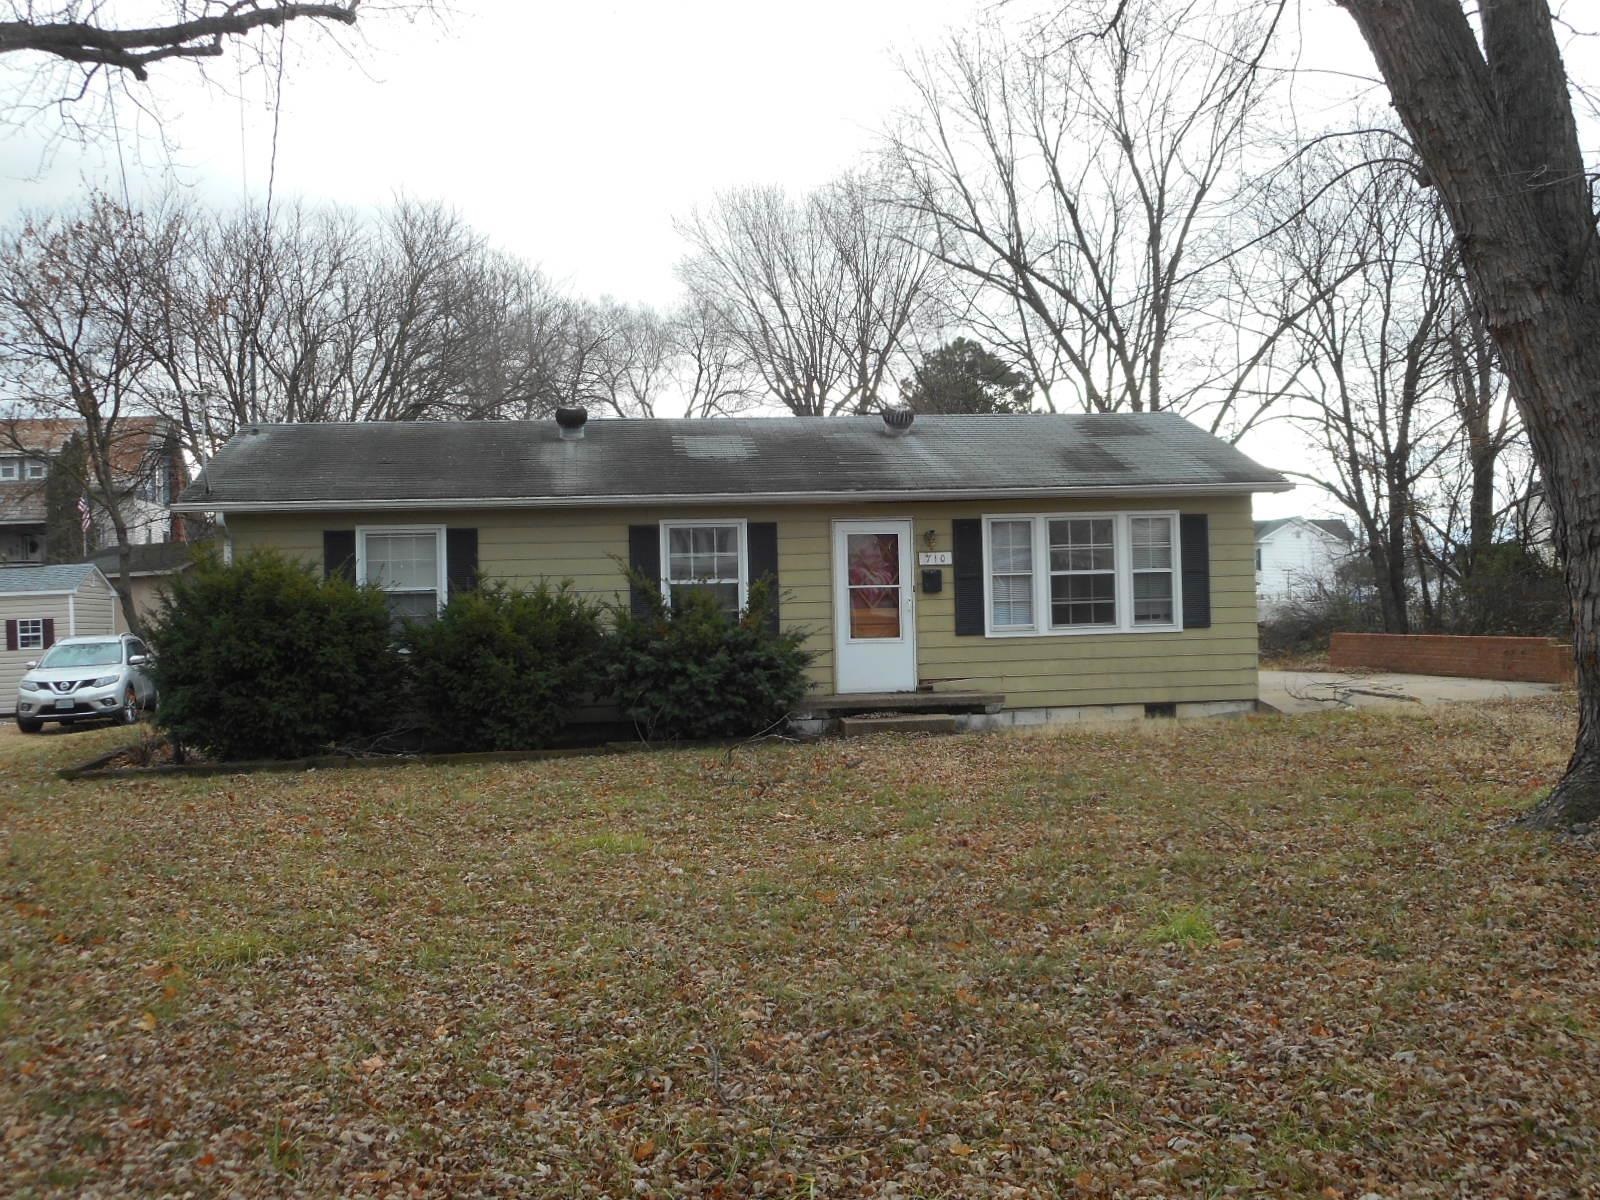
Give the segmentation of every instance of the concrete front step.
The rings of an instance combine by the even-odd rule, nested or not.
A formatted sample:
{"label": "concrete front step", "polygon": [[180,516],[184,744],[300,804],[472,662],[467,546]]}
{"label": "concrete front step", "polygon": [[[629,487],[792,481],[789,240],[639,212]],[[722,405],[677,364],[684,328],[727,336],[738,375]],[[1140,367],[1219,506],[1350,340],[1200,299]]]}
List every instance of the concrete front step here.
{"label": "concrete front step", "polygon": [[795,708],[793,714],[798,719],[823,720],[876,712],[953,714],[970,713],[994,714],[1002,710],[1006,698],[1004,694],[930,690],[914,692],[831,694],[815,694],[805,697]]}
{"label": "concrete front step", "polygon": [[956,714],[944,713],[896,713],[879,716],[845,716],[838,719],[839,734],[847,737],[881,733],[921,733],[940,734],[955,733],[958,729],[958,718]]}

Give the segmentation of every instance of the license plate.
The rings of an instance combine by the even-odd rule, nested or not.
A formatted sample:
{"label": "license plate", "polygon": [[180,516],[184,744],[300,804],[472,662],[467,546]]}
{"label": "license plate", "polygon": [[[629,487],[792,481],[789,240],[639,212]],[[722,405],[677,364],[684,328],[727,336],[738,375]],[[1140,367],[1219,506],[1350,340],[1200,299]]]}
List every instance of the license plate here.
{"label": "license plate", "polygon": [[74,706],[74,701],[71,699],[59,699],[55,701],[54,707],[58,710],[66,710],[70,711]]}

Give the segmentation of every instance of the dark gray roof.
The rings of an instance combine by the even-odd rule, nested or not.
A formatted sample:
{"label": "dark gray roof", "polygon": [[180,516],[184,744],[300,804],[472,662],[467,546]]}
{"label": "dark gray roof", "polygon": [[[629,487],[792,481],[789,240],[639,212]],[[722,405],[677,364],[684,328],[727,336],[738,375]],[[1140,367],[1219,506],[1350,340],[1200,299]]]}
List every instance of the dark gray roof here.
{"label": "dark gray roof", "polygon": [[879,418],[591,419],[582,440],[561,440],[555,421],[258,425],[242,431],[224,446],[180,499],[180,507],[192,510],[416,501],[436,505],[458,502],[559,504],[691,501],[720,495],[801,499],[821,495],[871,497],[1028,493],[1285,490],[1284,478],[1174,414],[1161,414],[921,416],[904,436],[891,436]]}
{"label": "dark gray roof", "polygon": [[[195,555],[205,543],[177,542],[130,545],[130,569],[135,574],[167,574],[186,569],[194,563]],[[120,555],[117,547],[113,546],[96,552],[86,560],[98,566],[102,572],[110,576],[120,571]]]}
{"label": "dark gray roof", "polygon": [[53,565],[0,567],[0,594],[37,593],[74,593],[90,575],[95,573],[96,567],[91,563]]}
{"label": "dark gray roof", "polygon": [[1254,521],[1254,533],[1257,540],[1264,538],[1283,526],[1297,520],[1303,520],[1345,542],[1349,543],[1354,541],[1354,533],[1346,522],[1341,519],[1311,519],[1296,517]]}

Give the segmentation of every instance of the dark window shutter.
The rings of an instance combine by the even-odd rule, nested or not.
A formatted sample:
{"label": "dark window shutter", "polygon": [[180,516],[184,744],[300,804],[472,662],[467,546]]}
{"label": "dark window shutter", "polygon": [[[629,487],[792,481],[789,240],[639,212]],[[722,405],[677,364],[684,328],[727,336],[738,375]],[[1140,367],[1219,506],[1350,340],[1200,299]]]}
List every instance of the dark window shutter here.
{"label": "dark window shutter", "polygon": [[7,619],[5,623],[6,643],[6,650],[15,651],[19,649],[19,636],[18,619]]}
{"label": "dark window shutter", "polygon": [[953,574],[954,586],[955,634],[967,636],[982,636],[985,632],[983,588],[983,535],[981,519],[954,519],[952,523]]}
{"label": "dark window shutter", "polygon": [[42,621],[42,648],[46,649],[52,646],[55,641],[55,621],[51,618],[44,618]]}
{"label": "dark window shutter", "polygon": [[1184,514],[1179,517],[1180,529],[1181,581],[1184,628],[1209,628],[1211,624],[1209,527],[1207,514]]}
{"label": "dark window shutter", "polygon": [[453,598],[459,593],[476,589],[479,581],[478,554],[478,530],[474,528],[447,528],[446,536],[447,575],[449,598]]}
{"label": "dark window shutter", "polygon": [[325,578],[342,577],[352,582],[356,581],[356,535],[354,530],[325,530],[323,534],[323,549]]}
{"label": "dark window shutter", "polygon": [[[629,525],[628,536],[628,561],[631,569],[659,588],[661,574],[660,551],[660,529],[658,525]],[[648,617],[652,610],[648,596],[638,588],[630,585],[630,605],[635,617]]]}
{"label": "dark window shutter", "polygon": [[770,630],[776,634],[780,629],[779,610],[779,587],[777,528],[776,522],[752,522],[747,525],[747,559],[749,574],[749,583],[753,584],[764,578],[770,579],[770,606],[767,623]]}

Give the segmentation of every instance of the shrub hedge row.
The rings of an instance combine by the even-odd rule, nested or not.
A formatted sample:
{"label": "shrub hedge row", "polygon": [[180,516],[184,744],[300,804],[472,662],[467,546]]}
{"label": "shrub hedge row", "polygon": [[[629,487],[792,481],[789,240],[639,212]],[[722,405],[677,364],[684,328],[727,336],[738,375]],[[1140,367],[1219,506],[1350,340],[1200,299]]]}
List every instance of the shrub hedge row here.
{"label": "shrub hedge row", "polygon": [[148,632],[155,651],[154,674],[161,698],[157,720],[176,741],[223,759],[285,758],[409,737],[434,750],[536,749],[559,739],[576,712],[587,706],[615,706],[646,740],[744,736],[776,726],[805,692],[803,633],[776,630],[766,584],[753,585],[745,613],[732,617],[698,594],[670,606],[650,587],[640,611],[583,597],[564,584],[527,590],[491,585],[450,598],[436,623],[395,625],[381,592],[333,578],[325,580],[272,552],[251,552],[230,565],[204,560],[172,583]]}

